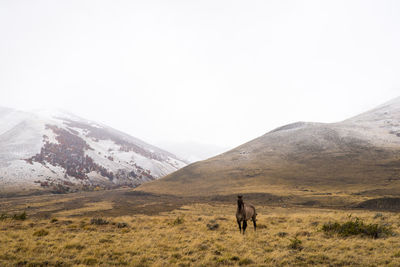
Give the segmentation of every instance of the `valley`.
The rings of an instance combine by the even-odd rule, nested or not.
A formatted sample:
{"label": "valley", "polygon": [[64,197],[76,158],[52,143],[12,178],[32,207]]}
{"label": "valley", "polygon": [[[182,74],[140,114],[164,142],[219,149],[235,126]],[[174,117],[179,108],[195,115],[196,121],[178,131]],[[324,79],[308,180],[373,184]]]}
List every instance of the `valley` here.
{"label": "valley", "polygon": [[[245,195],[245,199],[256,206],[258,217],[256,233],[250,223],[245,235],[239,233],[235,217],[236,206],[234,201],[236,196],[215,196],[211,198],[198,198],[152,195],[122,189],[101,192],[79,193],[60,195],[11,198],[0,200],[0,265],[5,266],[216,266],[381,266],[398,266],[400,262],[399,240],[400,226],[397,213],[384,211],[372,211],[364,209],[302,206],[291,204],[289,198],[277,198],[263,194]],[[377,225],[390,229],[390,234],[373,238],[362,235],[344,237],[324,231],[324,226],[334,222],[355,222],[359,220],[366,224]],[[26,211],[26,219],[19,219],[24,211]]]}

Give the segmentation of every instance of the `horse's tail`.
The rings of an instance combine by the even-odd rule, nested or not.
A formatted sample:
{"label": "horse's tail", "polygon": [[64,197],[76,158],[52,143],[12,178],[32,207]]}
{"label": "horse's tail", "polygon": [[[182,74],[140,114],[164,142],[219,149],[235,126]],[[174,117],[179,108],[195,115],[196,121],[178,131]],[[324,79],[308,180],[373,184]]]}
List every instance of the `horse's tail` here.
{"label": "horse's tail", "polygon": [[258,215],[254,206],[252,207],[254,211],[253,219],[256,220],[256,216]]}

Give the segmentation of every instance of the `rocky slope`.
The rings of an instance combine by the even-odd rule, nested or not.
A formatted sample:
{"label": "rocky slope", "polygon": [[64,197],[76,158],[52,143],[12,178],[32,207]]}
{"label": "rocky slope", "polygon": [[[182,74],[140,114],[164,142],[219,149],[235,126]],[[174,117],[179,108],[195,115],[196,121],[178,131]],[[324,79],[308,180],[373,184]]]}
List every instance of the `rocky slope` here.
{"label": "rocky slope", "polygon": [[66,112],[56,111],[46,111],[24,112],[6,108],[0,108],[0,193],[11,192],[28,192],[39,189],[56,192],[68,192],[82,189],[109,188],[120,186],[137,186],[144,182],[154,180],[177,170],[187,164],[170,153],[148,144],[136,138],[101,124],[86,120]]}

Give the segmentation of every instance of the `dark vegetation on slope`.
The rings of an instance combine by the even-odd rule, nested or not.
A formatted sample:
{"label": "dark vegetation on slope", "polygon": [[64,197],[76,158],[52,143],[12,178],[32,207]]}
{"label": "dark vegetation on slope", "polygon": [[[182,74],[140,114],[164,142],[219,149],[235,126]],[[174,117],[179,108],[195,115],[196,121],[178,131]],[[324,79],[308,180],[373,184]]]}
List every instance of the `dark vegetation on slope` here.
{"label": "dark vegetation on slope", "polygon": [[139,146],[114,133],[111,133],[108,129],[101,127],[95,127],[88,124],[70,120],[64,119],[66,125],[70,127],[77,128],[81,129],[85,131],[87,137],[91,137],[95,140],[111,140],[116,144],[120,145],[120,151],[128,152],[132,151],[145,157],[156,160],[161,161],[167,160],[167,155],[174,156],[168,152],[164,152],[165,154],[151,152],[146,150]]}
{"label": "dark vegetation on slope", "polygon": [[[115,178],[121,177],[126,178],[146,177],[152,180],[154,179],[150,172],[134,164],[136,171],[127,172],[122,170],[115,173],[96,163],[94,161],[91,157],[85,154],[85,150],[93,149],[81,138],[77,134],[77,132],[71,129],[70,132],[53,125],[46,125],[46,128],[51,130],[55,133],[58,143],[50,143],[47,136],[43,136],[44,140],[44,145],[41,150],[40,153],[26,160],[29,163],[37,162],[45,165],[48,163],[54,166],[59,166],[65,169],[65,175],[67,175],[82,180],[87,180],[88,178],[87,174],[93,171],[104,177],[107,177],[111,182]],[[66,181],[61,185],[55,185],[48,181],[38,181],[42,187],[54,187],[55,192],[63,192],[68,191],[68,187],[73,186]],[[129,186],[134,184],[125,184]]]}
{"label": "dark vegetation on slope", "polygon": [[384,198],[377,198],[364,201],[358,204],[356,207],[359,208],[374,210],[381,210],[396,211],[400,211],[400,198],[386,197],[382,197]]}
{"label": "dark vegetation on slope", "polygon": [[36,162],[44,164],[47,162],[54,166],[60,166],[66,170],[66,174],[81,180],[88,179],[87,174],[92,171],[95,171],[106,177],[112,181],[114,177],[114,174],[103,167],[95,163],[92,158],[85,154],[85,150],[92,149],[82,138],[65,130],[53,125],[46,125],[46,128],[51,130],[55,133],[58,144],[52,143],[49,142],[47,136],[44,136],[45,143],[40,153],[26,160],[28,163]]}

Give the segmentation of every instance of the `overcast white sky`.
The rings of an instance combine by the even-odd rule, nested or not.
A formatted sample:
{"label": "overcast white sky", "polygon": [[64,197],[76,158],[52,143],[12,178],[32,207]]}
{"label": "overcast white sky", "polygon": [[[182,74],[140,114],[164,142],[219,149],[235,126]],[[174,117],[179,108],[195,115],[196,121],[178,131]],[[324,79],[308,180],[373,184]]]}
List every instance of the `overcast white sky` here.
{"label": "overcast white sky", "polygon": [[104,123],[152,143],[193,141],[232,147],[259,136],[276,127],[296,121],[334,122],[355,115],[400,95],[400,1],[264,1],[217,1],[163,1],[100,1],[33,1],[1,0],[0,5],[0,105],[22,109],[57,107],[63,108],[83,117]]}

